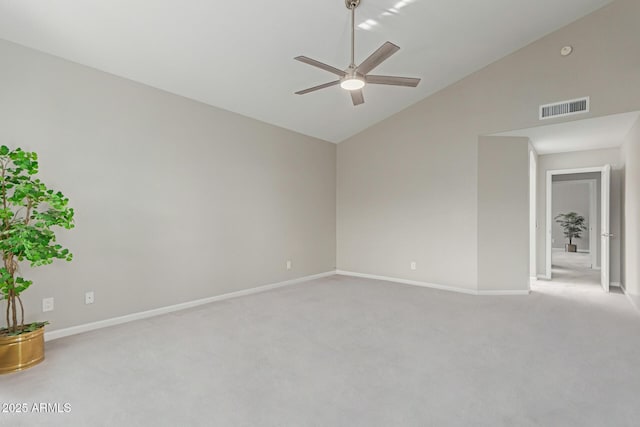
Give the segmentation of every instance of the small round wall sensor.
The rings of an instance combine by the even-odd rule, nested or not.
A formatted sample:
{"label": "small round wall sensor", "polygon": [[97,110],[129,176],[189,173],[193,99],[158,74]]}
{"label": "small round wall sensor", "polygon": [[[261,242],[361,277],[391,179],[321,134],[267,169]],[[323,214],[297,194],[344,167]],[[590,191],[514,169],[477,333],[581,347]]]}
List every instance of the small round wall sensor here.
{"label": "small round wall sensor", "polygon": [[562,47],[561,52],[560,50],[561,55],[565,57],[570,55],[573,51],[573,47],[569,45],[567,46]]}

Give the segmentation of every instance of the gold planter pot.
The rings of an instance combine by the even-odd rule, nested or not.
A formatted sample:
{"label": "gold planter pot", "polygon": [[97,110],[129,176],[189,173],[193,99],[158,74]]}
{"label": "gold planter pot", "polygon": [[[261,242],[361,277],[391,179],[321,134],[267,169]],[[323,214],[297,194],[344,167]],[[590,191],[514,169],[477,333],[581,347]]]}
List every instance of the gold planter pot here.
{"label": "gold planter pot", "polygon": [[0,374],[15,372],[29,368],[39,363],[44,360],[44,326],[32,332],[29,332],[14,336],[0,336]]}

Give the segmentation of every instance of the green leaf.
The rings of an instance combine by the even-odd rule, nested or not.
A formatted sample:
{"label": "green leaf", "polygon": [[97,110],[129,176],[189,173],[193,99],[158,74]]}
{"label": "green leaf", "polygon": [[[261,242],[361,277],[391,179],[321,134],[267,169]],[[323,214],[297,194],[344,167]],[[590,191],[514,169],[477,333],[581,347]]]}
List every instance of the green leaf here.
{"label": "green leaf", "polygon": [[[8,265],[15,261],[29,261],[32,266],[49,265],[56,259],[72,261],[72,255],[69,250],[56,242],[56,228],[73,229],[74,211],[68,205],[68,199],[59,191],[49,188],[35,176],[38,172],[39,167],[37,154],[17,148],[13,150],[3,144],[0,148],[0,210],[0,252],[5,260],[12,260]],[[10,294],[19,295],[32,285],[32,281],[19,277],[15,277],[15,272],[4,267],[0,269],[0,299],[7,299]]]}

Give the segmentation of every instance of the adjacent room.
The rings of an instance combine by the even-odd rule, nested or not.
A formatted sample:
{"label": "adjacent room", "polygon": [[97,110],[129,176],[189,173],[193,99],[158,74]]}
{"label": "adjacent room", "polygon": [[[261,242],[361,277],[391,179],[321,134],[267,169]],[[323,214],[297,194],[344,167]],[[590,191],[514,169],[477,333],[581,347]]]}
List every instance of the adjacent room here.
{"label": "adjacent room", "polygon": [[174,1],[25,0],[0,2],[0,313],[0,426],[639,426],[640,422],[640,163],[640,1],[634,0],[447,1],[443,0],[346,0],[221,3],[198,0]]}
{"label": "adjacent room", "polygon": [[599,287],[600,282],[599,241],[597,232],[600,228],[598,221],[599,193],[598,189],[601,184],[601,172],[554,175],[552,179],[552,216],[554,220],[552,227],[552,278],[563,283],[573,283],[585,285],[593,284]]}

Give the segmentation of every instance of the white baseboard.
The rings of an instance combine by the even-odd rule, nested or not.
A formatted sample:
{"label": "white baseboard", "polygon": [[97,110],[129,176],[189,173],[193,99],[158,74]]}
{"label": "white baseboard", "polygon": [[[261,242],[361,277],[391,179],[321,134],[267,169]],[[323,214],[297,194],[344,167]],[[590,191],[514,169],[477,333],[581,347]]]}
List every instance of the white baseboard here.
{"label": "white baseboard", "polygon": [[622,288],[622,284],[619,282],[610,282],[610,286],[613,287],[617,287]]}
{"label": "white baseboard", "polygon": [[483,296],[517,296],[528,295],[532,292],[528,289],[526,290],[478,290],[476,295]]}
{"label": "white baseboard", "polygon": [[341,270],[337,270],[336,274],[341,275],[387,281],[435,289],[461,293],[470,295],[497,296],[527,295],[531,292],[528,290],[481,290],[464,288],[430,283],[412,280],[389,277]]}
{"label": "white baseboard", "polygon": [[455,287],[451,286],[434,284],[425,282],[383,276],[361,273],[346,271],[337,269],[336,274],[341,275],[387,281],[405,284],[442,290],[473,295],[477,295],[477,290]]}
{"label": "white baseboard", "polygon": [[269,290],[301,283],[316,279],[332,276],[336,274],[348,276],[388,281],[405,284],[472,295],[489,296],[503,296],[528,295],[530,290],[477,290],[404,279],[345,271],[341,270],[336,270],[289,280],[224,294],[159,308],[98,321],[62,329],[45,332],[45,342],[90,331],[165,314],[237,297],[263,292]]}
{"label": "white baseboard", "polygon": [[317,274],[252,288],[224,294],[159,308],[94,322],[62,329],[45,332],[45,341],[49,341],[60,338],[81,333],[134,321],[169,313],[199,306],[214,302],[247,295],[263,292],[269,290],[301,283],[316,279],[322,278],[335,275],[335,270],[323,273]]}
{"label": "white baseboard", "polygon": [[537,274],[537,279],[540,280],[551,280],[552,278],[552,277],[545,274],[539,274],[538,276]]}
{"label": "white baseboard", "polygon": [[640,296],[634,296],[628,293],[625,287],[621,284],[621,288],[624,294],[630,302],[633,307],[640,313]]}
{"label": "white baseboard", "polygon": [[[558,251],[562,250],[561,251],[565,252],[565,248],[563,247],[553,247],[552,250]],[[577,253],[590,253],[590,251],[588,250],[583,249],[579,249],[578,248]]]}

